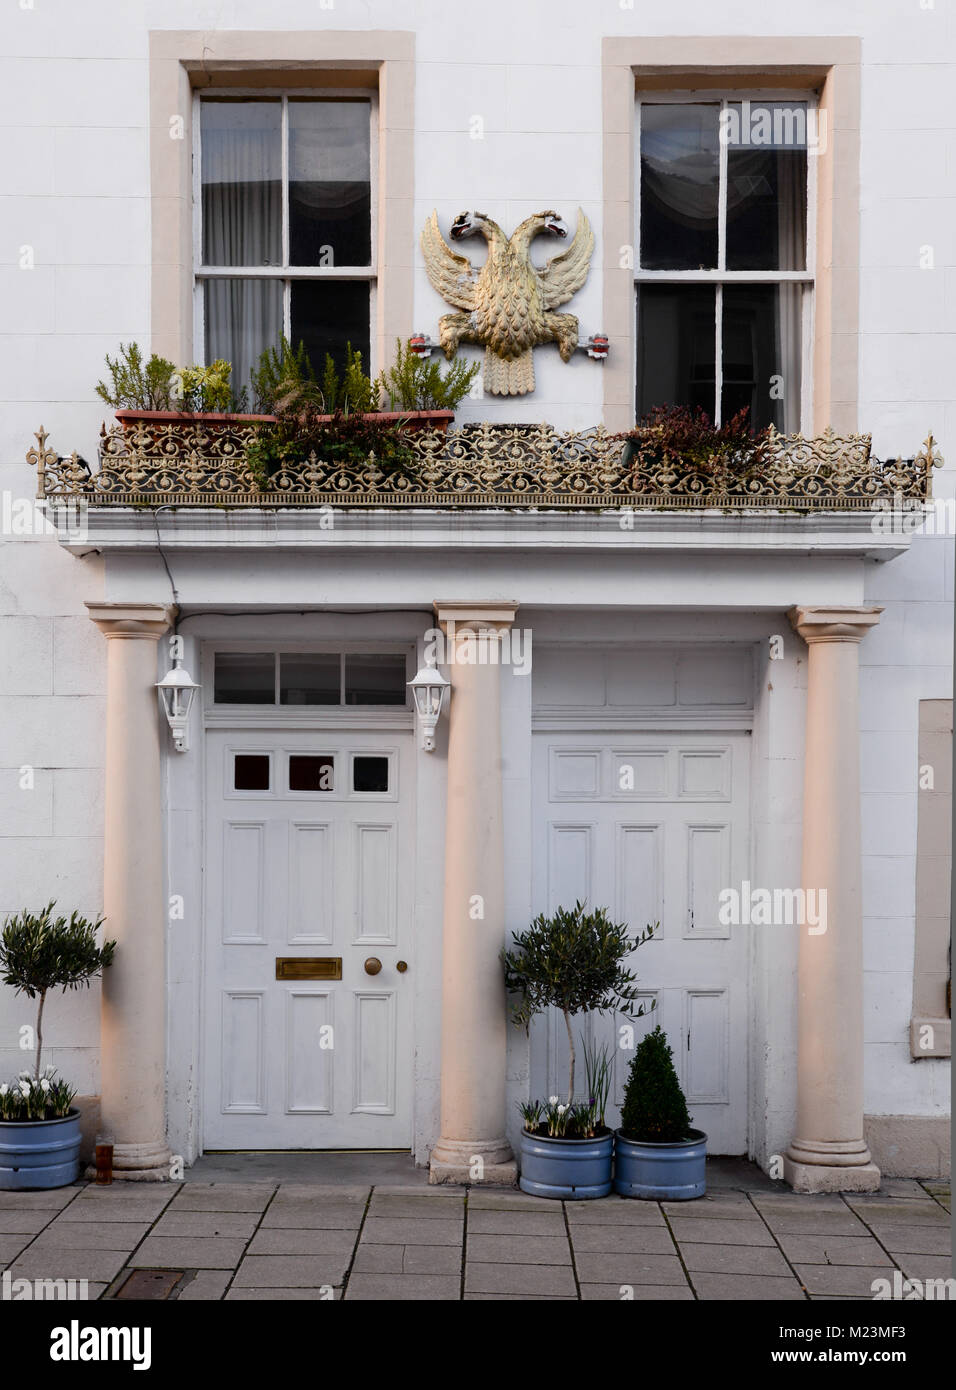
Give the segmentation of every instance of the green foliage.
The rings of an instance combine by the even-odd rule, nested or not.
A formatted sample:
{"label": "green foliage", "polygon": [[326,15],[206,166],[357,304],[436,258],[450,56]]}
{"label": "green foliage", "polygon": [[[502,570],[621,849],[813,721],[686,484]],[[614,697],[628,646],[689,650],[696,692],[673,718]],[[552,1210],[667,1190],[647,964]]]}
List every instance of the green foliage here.
{"label": "green foliage", "polygon": [[55,1068],[48,1066],[39,1077],[34,1077],[27,1071],[21,1072],[16,1081],[0,1085],[0,1120],[17,1122],[49,1120],[66,1117],[77,1091],[64,1080],[56,1080]]}
{"label": "green foliage", "polygon": [[379,377],[379,386],[382,396],[388,399],[392,410],[413,410],[420,411],[444,409],[455,410],[468,393],[472,383],[480,368],[480,362],[470,364],[464,360],[455,360],[449,371],[443,373],[440,360],[420,357],[397,338],[395,363]]}
{"label": "green foliage", "polygon": [[624,964],[627,957],[654,934],[656,927],[648,926],[640,935],[630,938],[627,924],[612,923],[605,908],[587,911],[584,903],[577,901],[573,909],[558,908],[551,917],[540,914],[526,932],[514,934],[515,951],[503,952],[506,989],[520,997],[512,1009],[513,1022],[528,1029],[532,1018],[552,1006],[563,1011],[569,1041],[569,1070],[568,1107],[573,1102],[575,1054],[570,1018],[581,1012],[620,1012],[635,1018],[645,1013],[644,1005],[631,1012],[639,996],[635,977]]}
{"label": "green foliage", "polygon": [[282,334],[278,348],[270,347],[264,350],[251,374],[254,407],[258,413],[273,414],[276,401],[293,387],[315,382],[315,375],[303,341],[294,350],[289,340]]}
{"label": "green foliage", "polygon": [[611,1061],[606,1047],[598,1048],[585,1039],[583,1046],[587,1095],[590,1103],[593,1107],[597,1123],[603,1127],[605,1123],[605,1114],[612,1076]]}
{"label": "green foliage", "polygon": [[765,456],[770,429],[754,432],[749,425],[746,406],[720,427],[715,426],[703,408],[657,406],[640,421],[635,429],[623,436],[630,446],[632,459],[649,466],[673,465],[680,470],[691,468],[708,475],[727,468],[735,473],[746,473],[760,466]]}
{"label": "green foliage", "polygon": [[672,1053],[666,1035],[658,1025],[642,1039],[632,1060],[622,1110],[622,1130],[627,1138],[640,1141],[669,1143],[678,1142],[689,1137],[691,1121],[673,1062]]}
{"label": "green foliage", "polygon": [[223,359],[218,359],[209,366],[182,367],[175,376],[179,392],[178,407],[185,412],[204,412],[229,411],[233,403],[233,394],[230,384],[231,364]]}
{"label": "green foliage", "polygon": [[26,911],[7,918],[0,936],[0,974],[4,983],[32,998],[39,998],[36,1033],[37,1041],[35,1076],[40,1079],[39,1065],[42,1046],[42,1013],[47,992],[52,989],[76,989],[89,982],[112,962],[116,941],[104,941],[102,947],[97,945],[97,933],[105,918],[92,922],[73,911],[69,919],[63,916],[53,917],[54,900],[36,914]]}
{"label": "green foliage", "polygon": [[140,346],[133,342],[126,345],[121,343],[118,356],[114,359],[107,354],[106,363],[110,378],[109,385],[101,380],[95,388],[98,396],[113,409],[166,410],[174,408],[176,366],[172,362],[153,354],[145,364]]}

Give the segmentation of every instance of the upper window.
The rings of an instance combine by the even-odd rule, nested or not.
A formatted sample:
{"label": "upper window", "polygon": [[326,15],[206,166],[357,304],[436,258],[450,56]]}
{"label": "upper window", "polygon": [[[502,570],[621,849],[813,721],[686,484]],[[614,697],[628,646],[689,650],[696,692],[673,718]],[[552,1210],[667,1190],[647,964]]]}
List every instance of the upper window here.
{"label": "upper window", "polygon": [[360,705],[407,706],[406,659],[403,653],[299,652],[240,652],[216,651],[214,665],[214,700],[216,704],[321,705],[329,706]]}
{"label": "upper window", "polygon": [[639,103],[639,180],[637,258],[637,417],[662,404],[701,407],[718,424],[746,408],[756,429],[772,423],[784,433],[801,429],[807,385],[803,356],[812,290],[812,248],[808,242],[808,206],[815,111],[809,102],[753,99],[656,99]]}
{"label": "upper window", "polygon": [[232,381],[237,391],[246,385],[263,349],[277,345],[283,332],[293,343],[304,342],[317,375],[321,377],[326,352],[342,365],[347,343],[362,354],[368,371],[373,253],[371,162],[372,116],[371,98],[259,97],[231,95],[199,98],[199,154],[198,305],[206,362],[224,358],[233,364]]}

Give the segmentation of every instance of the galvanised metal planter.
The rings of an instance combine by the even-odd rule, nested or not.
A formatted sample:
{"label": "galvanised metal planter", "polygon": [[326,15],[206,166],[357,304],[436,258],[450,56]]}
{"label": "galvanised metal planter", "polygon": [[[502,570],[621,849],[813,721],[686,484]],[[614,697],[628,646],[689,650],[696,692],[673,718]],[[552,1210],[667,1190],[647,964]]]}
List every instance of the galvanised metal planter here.
{"label": "galvanised metal planter", "polygon": [[0,1121],[0,1190],[16,1190],[54,1188],[74,1183],[80,1174],[80,1110],[73,1108],[63,1118],[38,1121]]}
{"label": "galvanised metal planter", "polygon": [[629,1140],[620,1129],[615,1132],[615,1164],[614,1191],[623,1196],[674,1201],[693,1199],[704,1195],[706,1187],[705,1167],[707,1135],[701,1131],[691,1129],[689,1139],[671,1144]]}
{"label": "galvanised metal planter", "polygon": [[520,1189],[532,1195],[547,1198],[573,1200],[605,1197],[611,1192],[611,1178],[613,1135],[610,1131],[592,1139],[570,1139],[531,1134],[523,1129],[520,1142]]}

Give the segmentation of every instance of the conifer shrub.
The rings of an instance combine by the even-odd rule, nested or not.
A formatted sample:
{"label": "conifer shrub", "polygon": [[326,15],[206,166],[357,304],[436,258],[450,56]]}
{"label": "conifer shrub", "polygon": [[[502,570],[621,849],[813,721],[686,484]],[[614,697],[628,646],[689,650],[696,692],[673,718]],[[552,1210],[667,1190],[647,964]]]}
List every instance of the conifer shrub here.
{"label": "conifer shrub", "polygon": [[625,1138],[641,1142],[676,1143],[688,1139],[692,1126],[685,1099],[674,1067],[672,1051],[662,1028],[658,1025],[639,1042],[631,1064],[621,1115],[621,1129]]}

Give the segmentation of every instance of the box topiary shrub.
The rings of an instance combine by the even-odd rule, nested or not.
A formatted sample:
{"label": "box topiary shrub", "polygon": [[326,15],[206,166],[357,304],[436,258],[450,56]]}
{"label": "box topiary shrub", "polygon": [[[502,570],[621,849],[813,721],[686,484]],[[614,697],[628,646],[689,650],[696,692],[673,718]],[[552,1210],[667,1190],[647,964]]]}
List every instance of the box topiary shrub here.
{"label": "box topiary shrub", "polygon": [[625,1138],[641,1142],[676,1143],[688,1139],[692,1125],[686,1103],[673,1062],[672,1052],[662,1028],[658,1024],[639,1044],[631,1064],[622,1111],[621,1128]]}

